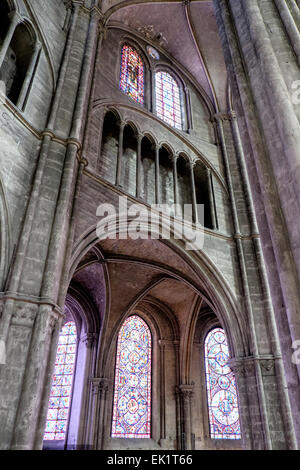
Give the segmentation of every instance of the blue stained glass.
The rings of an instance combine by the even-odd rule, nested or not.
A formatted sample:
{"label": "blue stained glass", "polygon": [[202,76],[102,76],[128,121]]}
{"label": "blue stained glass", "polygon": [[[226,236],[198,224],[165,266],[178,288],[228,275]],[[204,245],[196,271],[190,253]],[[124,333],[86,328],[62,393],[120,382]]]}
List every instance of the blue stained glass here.
{"label": "blue stained glass", "polygon": [[179,88],[175,80],[170,74],[166,72],[161,71],[156,73],[156,111],[158,116],[167,123],[172,126],[178,129],[182,130],[182,116],[180,102],[180,93]]}
{"label": "blue stained glass", "polygon": [[56,357],[55,367],[49,401],[47,419],[44,436],[44,440],[64,440],[65,437],[72,385],[74,371],[76,351],[76,346],[77,336],[75,323],[72,320],[64,325],[60,333]]}
{"label": "blue stained glass", "polygon": [[129,438],[151,438],[151,334],[147,324],[139,317],[134,315],[126,319],[119,333],[116,360],[115,383],[112,428],[112,437]]}
{"label": "blue stained glass", "polygon": [[207,336],[205,342],[205,357],[206,377],[210,430],[211,439],[240,439],[241,435],[237,391],[235,377],[228,364],[229,352],[226,337],[224,331],[220,328],[214,328]]}

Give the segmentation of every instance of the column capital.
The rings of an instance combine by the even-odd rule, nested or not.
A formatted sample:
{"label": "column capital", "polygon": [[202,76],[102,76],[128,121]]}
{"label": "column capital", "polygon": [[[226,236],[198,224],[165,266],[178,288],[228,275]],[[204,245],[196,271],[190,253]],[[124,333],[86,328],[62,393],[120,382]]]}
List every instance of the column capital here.
{"label": "column capital", "polygon": [[231,110],[228,115],[230,119],[231,120],[235,120],[237,119],[237,115],[235,111],[233,110]]}
{"label": "column capital", "polygon": [[214,114],[211,120],[214,122],[218,122],[217,123],[226,121],[230,121],[231,119],[230,113],[228,114],[219,112],[219,113]]}
{"label": "column capital", "polygon": [[191,384],[181,384],[177,386],[175,390],[176,394],[178,394],[184,399],[191,398],[194,392],[194,382],[191,382]]}
{"label": "column capital", "polygon": [[20,302],[21,303],[16,302],[13,314],[12,315],[12,319],[11,323],[16,326],[26,326],[30,328],[32,328],[38,311],[38,305],[30,303]]}
{"label": "column capital", "polygon": [[34,49],[37,51],[41,49],[42,45],[42,43],[38,40],[40,39],[37,39],[34,44]]}
{"label": "column capital", "polygon": [[174,345],[174,341],[172,340],[160,339],[158,342],[158,343],[161,348],[168,347],[173,347]]}
{"label": "column capital", "polygon": [[12,23],[17,24],[21,23],[22,21],[22,16],[15,10],[13,11],[12,11],[8,14],[8,18],[10,19]]}
{"label": "column capital", "polygon": [[192,169],[196,166],[198,160],[189,159],[189,164]]}
{"label": "column capital", "polygon": [[80,339],[81,342],[86,345],[87,348],[91,348],[96,343],[98,336],[98,334],[94,332],[89,332],[82,337]]}
{"label": "column capital", "polygon": [[104,391],[105,392],[109,389],[111,382],[111,380],[106,378],[92,378],[90,379],[92,394],[100,394]]}
{"label": "column capital", "polygon": [[247,377],[255,375],[255,370],[257,366],[260,367],[262,375],[266,376],[269,375],[275,375],[275,369],[276,361],[281,359],[279,356],[266,355],[262,356],[251,356],[243,358],[231,358],[228,362],[229,366],[237,376]]}

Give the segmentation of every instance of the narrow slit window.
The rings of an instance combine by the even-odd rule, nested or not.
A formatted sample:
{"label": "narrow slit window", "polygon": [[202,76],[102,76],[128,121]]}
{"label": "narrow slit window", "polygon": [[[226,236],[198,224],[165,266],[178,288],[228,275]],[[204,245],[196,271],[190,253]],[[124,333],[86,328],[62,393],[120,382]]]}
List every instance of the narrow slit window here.
{"label": "narrow slit window", "polygon": [[208,333],[205,342],[205,357],[206,383],[209,415],[210,435],[211,439],[241,439],[241,434],[237,390],[235,377],[233,372],[228,365],[229,353],[226,336],[222,328],[216,328]]}
{"label": "narrow slit window", "polygon": [[120,330],[118,338],[116,362],[112,428],[112,437],[117,438],[151,438],[151,334],[148,326],[138,315],[133,315],[125,320]]}

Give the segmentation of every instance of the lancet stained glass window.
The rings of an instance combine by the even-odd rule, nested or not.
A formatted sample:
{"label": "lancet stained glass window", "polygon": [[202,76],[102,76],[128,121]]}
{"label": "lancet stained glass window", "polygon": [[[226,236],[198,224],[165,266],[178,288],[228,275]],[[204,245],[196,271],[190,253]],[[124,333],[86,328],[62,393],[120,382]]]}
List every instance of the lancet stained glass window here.
{"label": "lancet stained glass window", "polygon": [[160,71],[155,74],[156,80],[156,111],[158,116],[164,121],[170,125],[178,129],[182,130],[182,119],[180,97],[180,92],[179,87],[173,77],[168,73],[164,71]]}
{"label": "lancet stained glass window", "polygon": [[68,415],[74,371],[77,339],[76,327],[74,321],[68,321],[63,327],[60,333],[56,357],[55,368],[52,381],[45,432],[44,436],[44,440],[64,440],[65,438]]}
{"label": "lancet stained glass window", "polygon": [[144,65],[142,60],[140,56],[136,50],[132,47],[125,44],[122,49],[121,58],[120,85],[120,89],[129,96],[136,102],[139,104],[144,104]]}
{"label": "lancet stained glass window", "polygon": [[151,334],[149,328],[143,320],[138,315],[133,315],[126,319],[119,333],[118,340],[116,362],[112,430],[112,437],[127,438],[151,438]]}
{"label": "lancet stained glass window", "polygon": [[239,414],[236,383],[234,374],[228,365],[229,353],[226,337],[222,328],[214,328],[207,336],[205,342],[205,354],[206,380],[210,428],[210,436],[214,439],[240,439],[241,435]]}

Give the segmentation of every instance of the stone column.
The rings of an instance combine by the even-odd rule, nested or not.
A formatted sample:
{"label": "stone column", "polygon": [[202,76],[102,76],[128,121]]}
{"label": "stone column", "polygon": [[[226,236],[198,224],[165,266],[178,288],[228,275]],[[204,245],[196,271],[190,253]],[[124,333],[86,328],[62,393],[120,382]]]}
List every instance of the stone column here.
{"label": "stone column", "polygon": [[198,224],[198,219],[197,202],[196,191],[194,173],[194,162],[191,161],[189,162],[190,166],[190,179],[191,183],[192,199],[193,213],[193,217],[195,224]]}
{"label": "stone column", "polygon": [[182,429],[183,437],[182,442],[184,447],[185,448],[181,450],[192,450],[192,423],[191,404],[191,400],[193,395],[194,384],[185,384],[179,385],[177,390],[179,395],[180,399],[182,414]]}
{"label": "stone column", "polygon": [[122,169],[123,147],[123,142],[124,130],[126,123],[125,121],[121,121],[120,123],[119,136],[119,145],[117,161],[116,181],[116,185],[119,186],[123,186],[121,185]]}
{"label": "stone column", "polygon": [[[91,396],[90,395],[90,381],[92,376],[93,376],[97,354],[97,347],[99,334],[94,332],[89,332],[80,337],[77,351],[75,377],[71,404],[72,408],[70,408],[71,413],[68,426],[68,433],[66,441],[68,445],[69,435],[69,431],[74,432],[75,428],[77,433],[76,442],[76,449],[89,449],[90,442],[89,429],[89,409]],[[81,391],[80,400],[80,410],[75,399],[79,396],[78,391]],[[73,413],[73,403],[77,409]],[[79,385],[76,383],[79,377]],[[82,356],[85,356],[83,363]]]}
{"label": "stone column", "polygon": [[41,450],[43,446],[43,438],[45,430],[45,425],[47,417],[51,388],[52,384],[53,370],[57,353],[57,347],[62,324],[63,320],[63,314],[57,321],[55,325],[54,325],[51,339],[51,343],[49,351],[49,355],[47,359],[47,368],[43,388],[43,393],[40,408],[38,424],[35,435],[35,439],[34,450]]}
{"label": "stone column", "polygon": [[89,418],[89,448],[94,450],[98,450],[102,449],[103,445],[104,432],[105,426],[104,419],[105,421],[105,414],[106,400],[108,389],[109,391],[110,380],[106,378],[91,378],[91,396]]}
{"label": "stone column", "polygon": [[213,230],[217,230],[217,217],[215,207],[214,198],[214,194],[212,182],[212,176],[211,171],[207,166],[206,168],[206,174],[208,185],[209,204],[212,222],[212,228]]}
{"label": "stone column", "polygon": [[[299,134],[297,130],[299,123],[295,122],[295,112],[291,107],[290,96],[288,92],[265,26],[260,14],[268,3],[262,2],[259,9],[256,1],[236,1],[214,0],[217,21],[222,42],[232,90],[241,110],[239,121],[243,143],[247,152],[247,168],[254,196],[258,222],[266,264],[274,309],[286,374],[288,379],[289,398],[293,412],[294,427],[296,431],[299,445],[300,441],[299,387],[300,365],[291,363],[292,343],[300,338],[300,324],[299,275],[300,269],[299,254],[295,248],[299,244],[298,227],[296,223],[300,209],[298,202],[300,191],[296,188],[297,170],[293,165]],[[288,192],[284,190],[283,184],[278,184],[276,178],[280,178],[280,169],[276,165],[277,156],[281,159],[286,158],[287,164],[282,167],[281,175],[293,174],[294,183],[289,186],[296,194],[292,201]],[[291,217],[291,201],[295,210],[294,223]],[[290,449],[294,447],[294,438],[291,436]],[[283,136],[287,132],[291,133],[287,139]],[[282,115],[280,109],[287,106]],[[274,145],[274,140],[278,145],[277,151]],[[291,115],[285,120],[286,113]],[[250,44],[255,44],[255,49]]]}
{"label": "stone column", "polygon": [[[14,327],[11,322],[15,315],[16,302],[10,297],[1,320],[1,340],[7,343],[8,351],[6,365],[0,370],[1,397],[9,385],[11,389],[11,407],[8,400],[7,409],[11,415],[7,420],[5,406],[0,418],[1,424],[6,427],[7,436],[12,437],[7,445],[15,449],[29,449],[33,448],[37,430],[39,426],[38,419],[49,355],[50,341],[48,333],[52,316],[59,308],[57,301],[60,293],[65,293],[69,283],[61,283],[64,266],[68,270],[69,259],[66,254],[67,241],[70,231],[70,219],[72,212],[74,192],[76,185],[78,162],[77,157],[85,119],[86,105],[91,83],[90,79],[98,30],[97,10],[89,11],[78,3],[73,5],[72,23],[69,30],[47,128],[43,133],[43,140],[21,234],[17,247],[8,287],[8,291],[18,299],[21,294],[29,299],[28,303],[35,301],[38,306],[29,336],[24,342],[21,335],[15,335]],[[12,379],[16,367],[10,353],[15,346],[10,342],[12,337],[17,344],[19,357],[18,369],[20,377]],[[40,251],[35,249],[42,232],[45,242]],[[51,177],[51,197],[48,188],[42,183]],[[26,280],[28,269],[32,275],[31,283]],[[72,85],[65,79],[68,74],[72,75]],[[61,137],[58,141],[54,139],[56,130]],[[53,165],[55,161],[57,171],[53,177]],[[67,95],[67,99],[61,100]]]}
{"label": "stone column", "polygon": [[37,63],[38,59],[41,49],[41,43],[36,41],[33,51],[28,68],[18,99],[17,103],[17,107],[23,110],[26,104],[26,100],[29,89],[30,84],[33,78],[35,68],[36,68]]}
{"label": "stone column", "polygon": [[184,89],[186,108],[186,128],[188,133],[192,132],[191,131],[192,125],[192,114],[190,96],[190,92],[188,87],[185,87]]}
{"label": "stone column", "polygon": [[176,206],[179,205],[178,185],[177,163],[178,157],[178,156],[174,155],[172,161],[173,159],[173,171],[174,195],[175,211],[175,215],[179,217],[181,215],[178,207]]}
{"label": "stone column", "polygon": [[40,405],[42,397],[44,384],[51,341],[51,335],[54,327],[59,317],[59,312],[55,313],[52,306],[48,305],[41,305],[38,310],[34,323],[30,346],[26,363],[26,367],[23,379],[22,390],[15,422],[11,448],[21,450],[28,450],[33,448],[35,442],[38,419],[38,410],[40,410]]}
{"label": "stone column", "polygon": [[[245,0],[243,3],[243,9],[253,42],[256,46],[257,57],[259,61],[263,80],[267,81],[268,85],[264,88],[269,97],[273,116],[277,125],[277,130],[281,137],[287,161],[291,172],[292,182],[300,205],[300,163],[299,159],[300,137],[300,125],[293,107],[289,91],[283,78],[282,72],[276,55],[272,46],[268,32],[259,7],[256,0]],[[299,30],[298,32],[298,44],[299,42]]]}
{"label": "stone column", "polygon": [[155,192],[156,204],[160,204],[161,200],[160,191],[160,177],[159,158],[159,151],[160,149],[156,144],[155,149]]}
{"label": "stone column", "polygon": [[298,16],[298,22],[299,22],[299,8],[298,10],[293,0],[290,1],[288,6],[287,0],[274,0],[285,27],[287,33],[293,46],[294,51],[297,56],[300,65],[300,32],[298,28],[299,26],[300,24],[298,23],[298,27],[295,21],[292,13]]}
{"label": "stone column", "polygon": [[1,47],[0,54],[0,69],[2,65],[8,49],[12,39],[14,33],[17,26],[21,21],[22,19],[18,12],[16,11],[12,11],[14,12],[9,13],[10,24],[5,38]]}
{"label": "stone column", "polygon": [[160,352],[160,383],[161,387],[160,394],[161,399],[160,408],[161,422],[160,435],[160,439],[162,440],[166,438],[165,407],[165,395],[166,391],[165,386],[165,355],[166,341],[162,340],[159,340]]}
{"label": "stone column", "polygon": [[253,244],[257,262],[260,273],[260,278],[265,300],[265,309],[268,319],[267,319],[270,330],[273,353],[277,358],[276,367],[279,384],[279,391],[285,422],[286,433],[290,448],[294,448],[297,446],[295,438],[295,434],[292,420],[290,404],[287,389],[287,384],[281,358],[279,359],[281,355],[280,346],[272,305],[263,256],[260,238],[259,237],[257,224],[248,175],[246,168],[244,151],[242,145],[236,114],[233,110],[230,114],[231,127],[236,151],[246,198],[253,240]]}
{"label": "stone column", "polygon": [[136,170],[136,197],[138,198],[142,198],[142,169],[141,150],[141,145],[143,137],[143,135],[139,134],[138,133],[137,140],[137,151]]}
{"label": "stone column", "polygon": [[263,430],[261,424],[260,415],[260,411],[256,387],[255,370],[253,358],[231,358],[228,364],[233,372],[235,377],[238,394],[239,409],[239,413],[241,429],[241,435],[243,446],[243,448],[249,450],[256,449],[264,450],[264,445]]}

